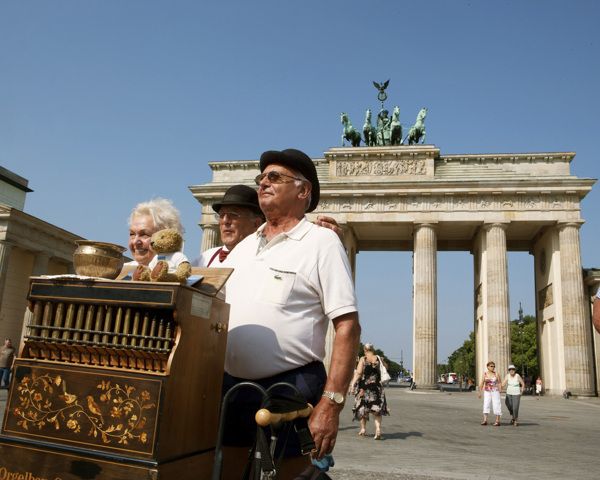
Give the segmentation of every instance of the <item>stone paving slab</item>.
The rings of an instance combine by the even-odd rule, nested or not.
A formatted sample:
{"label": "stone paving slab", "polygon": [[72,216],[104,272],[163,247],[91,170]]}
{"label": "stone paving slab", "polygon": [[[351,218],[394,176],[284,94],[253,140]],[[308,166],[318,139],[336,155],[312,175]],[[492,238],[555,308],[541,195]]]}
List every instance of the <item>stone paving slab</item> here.
{"label": "stone paving slab", "polygon": [[391,413],[383,422],[383,441],[376,441],[371,437],[375,426],[370,422],[370,437],[358,437],[358,422],[351,422],[351,396],[342,414],[340,432],[334,454],[336,465],[330,472],[333,480],[354,478],[371,479],[448,479],[547,478],[600,479],[600,401],[596,398],[568,399],[524,396],[521,403],[520,424],[517,428],[509,425],[508,413],[503,403],[503,426],[480,426],[482,403],[475,393],[445,393],[394,388],[388,388],[386,392]]}
{"label": "stone paving slab", "polygon": [[[388,388],[386,392],[391,413],[383,422],[383,439],[377,442],[372,437],[374,426],[369,422],[370,437],[358,437],[358,422],[351,421],[351,406],[353,397],[348,397],[348,402],[341,416],[340,431],[334,455],[336,465],[329,473],[333,480],[378,480],[533,479],[600,479],[600,398],[565,399],[553,397],[543,397],[539,400],[529,396],[523,398],[521,404],[521,425],[517,427],[509,426],[507,412],[503,404],[503,423],[502,427],[480,426],[482,403],[475,393],[442,393],[435,391],[412,391],[400,388]],[[0,414],[3,419],[7,391],[0,389]]]}

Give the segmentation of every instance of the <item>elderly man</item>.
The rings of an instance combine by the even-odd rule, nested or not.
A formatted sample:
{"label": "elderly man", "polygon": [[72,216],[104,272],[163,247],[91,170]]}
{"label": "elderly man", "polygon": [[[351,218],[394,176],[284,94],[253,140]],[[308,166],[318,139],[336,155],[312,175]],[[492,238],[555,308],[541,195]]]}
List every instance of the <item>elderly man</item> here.
{"label": "elderly man", "polygon": [[220,236],[224,246],[209,249],[202,253],[199,262],[200,267],[222,267],[230,252],[239,242],[255,231],[264,222],[264,217],[260,209],[256,190],[246,185],[234,185],[227,190],[220,202],[213,203],[212,207],[219,222]]}
{"label": "elderly man", "polygon": [[[225,369],[224,391],[243,380],[254,380],[266,387],[282,380],[294,384],[315,408],[309,420],[309,426],[317,448],[316,457],[320,458],[333,450],[338,430],[339,419],[354,366],[360,334],[356,301],[350,267],[343,247],[336,233],[308,222],[304,214],[315,209],[319,201],[320,187],[315,166],[310,158],[298,149],[263,152],[260,161],[261,174],[256,178],[260,206],[267,220],[256,232],[240,242],[229,256],[227,265],[235,269],[227,284],[227,301],[231,306]],[[256,410],[256,404],[248,405],[248,395],[245,391],[235,396],[229,410],[240,415],[230,423],[230,431],[226,433],[226,445],[248,447],[255,431],[250,414],[250,424],[245,424],[249,411]],[[307,462],[304,458],[298,459],[299,447],[296,443],[285,454],[296,459],[288,462],[281,474],[283,479],[297,474]],[[325,337],[330,320],[336,333],[328,376],[322,363],[325,353]],[[238,451],[239,460],[226,459],[226,464],[234,468],[244,464],[248,454],[246,448]],[[238,474],[226,471],[225,478],[239,478]],[[296,439],[290,438],[287,443],[293,444]]]}

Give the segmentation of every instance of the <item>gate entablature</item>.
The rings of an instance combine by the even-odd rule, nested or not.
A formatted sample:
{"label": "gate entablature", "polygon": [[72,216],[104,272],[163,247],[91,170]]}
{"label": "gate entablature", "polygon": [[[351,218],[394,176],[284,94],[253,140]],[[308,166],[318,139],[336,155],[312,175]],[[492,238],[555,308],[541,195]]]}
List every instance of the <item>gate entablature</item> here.
{"label": "gate entablature", "polygon": [[[444,155],[433,145],[333,148],[324,153],[324,158],[314,160],[321,182],[321,202],[310,218],[318,214],[329,214],[355,232],[357,250],[403,250],[412,248],[413,224],[421,222],[437,223],[438,248],[442,250],[469,250],[469,245],[481,225],[492,222],[509,222],[506,232],[508,249],[528,251],[531,242],[547,227],[560,222],[580,220],[580,202],[591,189],[596,180],[575,177],[570,174],[570,164],[575,156],[574,152]],[[221,198],[227,188],[236,183],[253,184],[253,179],[258,172],[258,160],[210,162],[214,180],[208,184],[189,187],[203,207],[201,225],[204,230],[217,227],[210,205]]]}

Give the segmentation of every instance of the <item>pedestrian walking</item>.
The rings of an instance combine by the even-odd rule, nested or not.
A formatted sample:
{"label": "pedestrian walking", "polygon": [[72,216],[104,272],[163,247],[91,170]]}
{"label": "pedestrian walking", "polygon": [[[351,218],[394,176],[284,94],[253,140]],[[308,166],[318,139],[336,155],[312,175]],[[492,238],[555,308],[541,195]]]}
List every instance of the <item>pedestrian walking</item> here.
{"label": "pedestrian walking", "polygon": [[373,414],[375,425],[375,432],[374,439],[379,441],[382,437],[381,426],[383,415],[389,415],[384,389],[381,379],[381,373],[383,365],[383,361],[375,352],[372,344],[368,343],[364,345],[364,356],[360,358],[354,377],[351,383],[355,396],[355,402],[353,408],[353,412],[354,420],[360,420],[360,427],[359,436],[366,436],[366,423],[369,419],[370,414]]}
{"label": "pedestrian walking", "polygon": [[494,426],[500,426],[501,413],[501,404],[500,395],[502,387],[502,383],[498,375],[495,371],[495,364],[493,361],[489,361],[486,365],[487,369],[482,376],[482,379],[480,383],[478,396],[480,399],[482,390],[484,394],[483,411],[483,419],[480,425],[487,425],[491,405],[493,408],[493,412],[496,418],[495,419]]}
{"label": "pedestrian walking", "polygon": [[512,364],[508,366],[508,371],[502,383],[502,387],[506,387],[506,393],[505,404],[511,415],[511,425],[518,426],[519,409],[521,396],[524,390],[524,382],[520,375],[516,373],[516,367]]}
{"label": "pedestrian walking", "polygon": [[8,388],[10,379],[10,374],[14,358],[15,349],[12,345],[10,338],[5,338],[4,345],[0,349],[0,388]]}
{"label": "pedestrian walking", "polygon": [[542,393],[543,384],[542,380],[540,376],[538,376],[536,380],[535,387],[535,391],[537,399],[538,401]]}

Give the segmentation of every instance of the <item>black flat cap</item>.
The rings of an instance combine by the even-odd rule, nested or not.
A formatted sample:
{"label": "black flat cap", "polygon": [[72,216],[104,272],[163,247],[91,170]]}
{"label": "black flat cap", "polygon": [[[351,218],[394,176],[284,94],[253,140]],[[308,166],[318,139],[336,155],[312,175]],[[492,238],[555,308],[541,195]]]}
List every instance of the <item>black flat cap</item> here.
{"label": "black flat cap", "polygon": [[260,171],[263,172],[266,167],[271,164],[280,164],[290,168],[302,174],[312,185],[311,201],[307,212],[312,212],[318,205],[320,197],[320,186],[315,165],[311,159],[306,154],[299,150],[293,149],[288,149],[281,151],[277,151],[273,150],[264,152],[260,158]]}
{"label": "black flat cap", "polygon": [[249,208],[262,217],[263,215],[258,202],[258,196],[256,190],[248,186],[239,184],[241,185],[235,185],[229,188],[225,193],[221,201],[213,204],[212,205],[213,210],[218,213],[222,206],[229,205]]}

